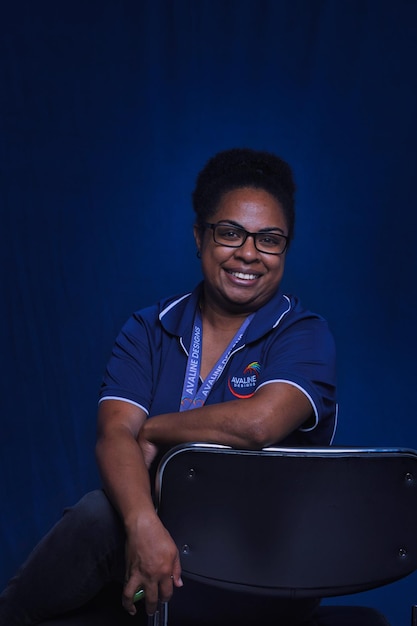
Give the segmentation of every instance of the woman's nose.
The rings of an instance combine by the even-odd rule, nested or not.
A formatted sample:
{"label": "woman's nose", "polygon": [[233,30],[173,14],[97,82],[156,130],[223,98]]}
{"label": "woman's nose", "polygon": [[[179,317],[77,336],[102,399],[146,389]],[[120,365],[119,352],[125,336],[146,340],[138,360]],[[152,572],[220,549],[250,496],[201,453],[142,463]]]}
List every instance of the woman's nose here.
{"label": "woman's nose", "polygon": [[255,245],[255,240],[254,235],[248,234],[248,235],[243,245],[236,249],[237,256],[241,256],[243,258],[253,258],[257,257],[259,253]]}

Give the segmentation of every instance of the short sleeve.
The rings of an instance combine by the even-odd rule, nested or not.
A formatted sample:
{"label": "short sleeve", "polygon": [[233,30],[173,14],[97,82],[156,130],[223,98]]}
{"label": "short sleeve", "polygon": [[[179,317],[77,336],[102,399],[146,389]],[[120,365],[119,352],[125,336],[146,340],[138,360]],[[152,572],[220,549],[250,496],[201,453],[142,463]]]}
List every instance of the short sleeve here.
{"label": "short sleeve", "polygon": [[[153,391],[154,382],[152,373],[154,369],[154,360],[156,351],[154,347],[155,337],[152,337],[149,331],[150,326],[140,314],[136,313],[125,323],[116,339],[111,355],[106,368],[99,394],[99,401],[108,398],[125,400],[137,404],[148,414]],[[159,325],[154,324],[154,329]]]}
{"label": "short sleeve", "polygon": [[312,431],[320,425],[334,432],[337,411],[336,392],[336,353],[334,340],[327,323],[324,319],[318,316],[311,315],[288,325],[274,336],[267,349],[264,361],[265,365],[260,376],[258,388],[274,382],[282,382],[296,386],[307,396],[312,406],[314,417],[313,421],[299,430]]}

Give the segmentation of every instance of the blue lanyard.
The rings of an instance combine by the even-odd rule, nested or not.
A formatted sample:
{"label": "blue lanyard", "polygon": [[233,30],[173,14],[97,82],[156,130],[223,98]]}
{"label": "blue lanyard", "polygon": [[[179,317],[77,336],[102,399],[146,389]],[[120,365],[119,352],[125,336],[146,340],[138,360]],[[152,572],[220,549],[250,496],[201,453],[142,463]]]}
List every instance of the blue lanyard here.
{"label": "blue lanyard", "polygon": [[199,388],[199,383],[201,363],[202,341],[202,318],[198,308],[194,320],[192,336],[184,380],[180,409],[182,411],[203,406],[214,384],[221,374],[226,364],[233,349],[241,339],[246,329],[254,316],[254,313],[247,317],[204,381]]}

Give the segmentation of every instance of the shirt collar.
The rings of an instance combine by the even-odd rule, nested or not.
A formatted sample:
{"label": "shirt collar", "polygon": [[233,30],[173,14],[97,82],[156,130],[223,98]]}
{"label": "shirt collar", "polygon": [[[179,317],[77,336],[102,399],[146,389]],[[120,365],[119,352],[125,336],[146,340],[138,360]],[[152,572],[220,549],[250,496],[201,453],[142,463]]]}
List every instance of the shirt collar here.
{"label": "shirt collar", "polygon": [[[196,308],[199,303],[202,291],[203,281],[192,292],[176,298],[164,301],[159,318],[164,329],[169,333],[176,336],[184,338],[185,343],[190,339]],[[245,343],[250,343],[259,339],[264,335],[279,325],[281,321],[288,313],[292,307],[292,303],[290,298],[278,290],[272,298],[262,307],[257,311],[254,318],[248,328],[244,337]]]}

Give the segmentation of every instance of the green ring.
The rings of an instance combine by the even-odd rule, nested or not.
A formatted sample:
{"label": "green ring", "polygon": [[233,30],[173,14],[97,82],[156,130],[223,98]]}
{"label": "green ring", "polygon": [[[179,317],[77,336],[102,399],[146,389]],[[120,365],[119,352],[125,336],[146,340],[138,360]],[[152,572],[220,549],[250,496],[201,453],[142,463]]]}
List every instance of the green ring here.
{"label": "green ring", "polygon": [[143,599],[145,595],[145,593],[144,589],[140,588],[135,594],[133,598],[133,603],[135,603]]}

